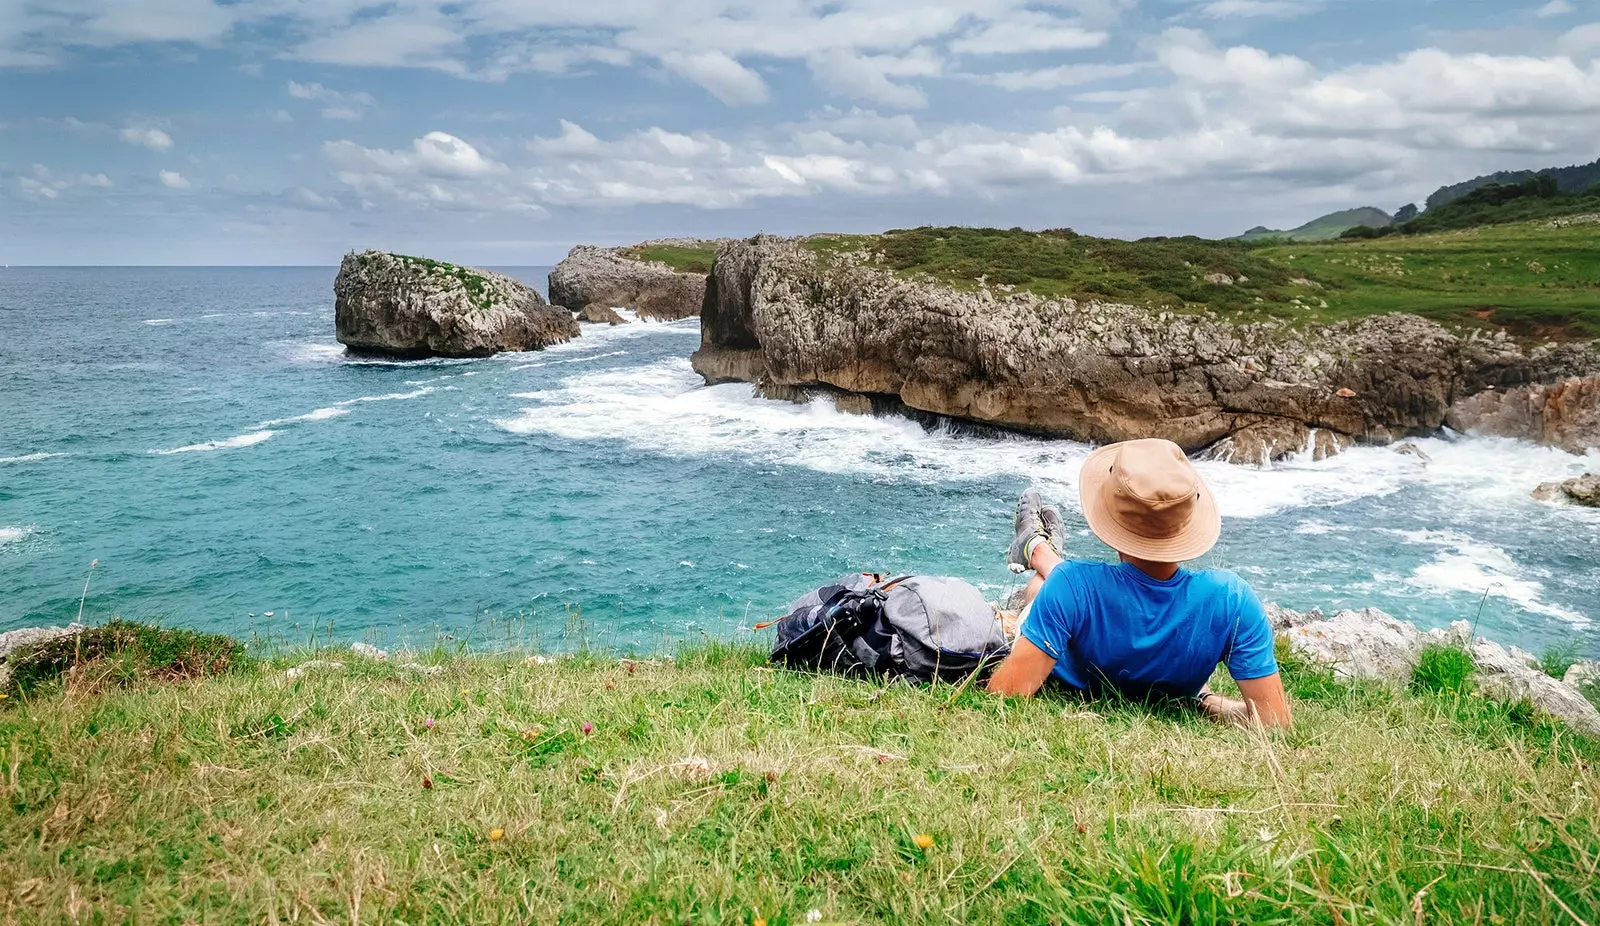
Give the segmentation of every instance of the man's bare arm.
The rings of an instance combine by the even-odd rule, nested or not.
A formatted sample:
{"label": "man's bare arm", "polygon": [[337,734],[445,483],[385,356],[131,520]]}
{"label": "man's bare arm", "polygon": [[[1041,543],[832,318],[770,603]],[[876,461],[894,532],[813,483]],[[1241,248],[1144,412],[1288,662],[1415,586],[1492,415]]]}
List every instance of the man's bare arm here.
{"label": "man's bare arm", "polygon": [[1018,636],[1011,653],[1000,665],[988,682],[988,692],[1004,696],[1030,697],[1039,691],[1053,670],[1056,660],[1024,637]]}
{"label": "man's bare arm", "polygon": [[1202,693],[1201,705],[1211,719],[1243,725],[1259,724],[1269,728],[1288,728],[1292,723],[1292,715],[1280,673],[1261,678],[1236,681],[1242,698],[1234,699],[1211,692]]}

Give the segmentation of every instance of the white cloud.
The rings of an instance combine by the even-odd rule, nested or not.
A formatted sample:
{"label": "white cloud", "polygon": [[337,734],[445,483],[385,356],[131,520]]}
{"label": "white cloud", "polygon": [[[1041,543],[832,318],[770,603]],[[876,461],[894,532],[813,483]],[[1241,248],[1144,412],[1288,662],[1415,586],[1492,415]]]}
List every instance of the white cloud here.
{"label": "white cloud", "polygon": [[1576,27],[1565,34],[1558,40],[1557,47],[1562,53],[1577,59],[1600,57],[1600,21]]}
{"label": "white cloud", "polygon": [[1552,0],[1537,11],[1536,15],[1540,18],[1549,18],[1566,15],[1575,11],[1575,6],[1568,0]]}
{"label": "white cloud", "polygon": [[1076,86],[1135,75],[1149,69],[1149,65],[1136,62],[1121,64],[1072,64],[1033,70],[963,75],[967,79],[990,84],[1012,91],[1053,89]]}
{"label": "white cloud", "polygon": [[177,190],[187,190],[191,188],[191,183],[180,172],[169,170],[161,170],[158,175],[161,185],[167,188]]}
{"label": "white cloud", "polygon": [[286,85],[287,94],[296,99],[325,104],[319,113],[325,120],[358,121],[362,119],[364,110],[375,105],[376,101],[372,95],[364,91],[342,92],[328,88],[319,83],[301,83],[290,79]]}
{"label": "white cloud", "polygon": [[671,53],[662,57],[662,63],[670,71],[703,87],[723,102],[730,105],[747,105],[765,102],[768,92],[765,83],[759,75],[727,55],[716,51],[692,53]]}
{"label": "white cloud", "polygon": [[404,7],[402,11],[377,18],[360,20],[336,28],[306,42],[291,52],[291,56],[310,62],[363,67],[422,67],[463,75],[469,70],[457,55],[465,45],[466,31],[464,24],[453,21],[437,10]]}
{"label": "white cloud", "polygon": [[104,173],[89,174],[80,174],[77,180],[78,185],[87,187],[100,188],[110,188],[114,186],[113,181]]}
{"label": "white cloud", "polygon": [[1317,11],[1322,5],[1321,0],[1211,0],[1201,9],[1205,16],[1218,19],[1266,17],[1277,18],[1293,18]]}
{"label": "white cloud", "polygon": [[1003,20],[992,22],[972,33],[950,43],[950,50],[963,54],[986,55],[1011,55],[1038,52],[1091,49],[1103,46],[1109,39],[1108,32],[1084,29],[1079,24],[1037,12],[1021,12]]}
{"label": "white cloud", "polygon": [[1287,55],[1272,55],[1254,47],[1238,46],[1219,52],[1204,34],[1190,29],[1170,29],[1162,36],[1158,44],[1157,55],[1159,62],[1177,76],[1204,85],[1232,84],[1242,87],[1270,90],[1303,82],[1312,72],[1312,66],[1301,59]]}
{"label": "white cloud", "polygon": [[917,87],[897,82],[895,78],[925,77],[938,75],[942,70],[942,63],[934,54],[923,48],[918,48],[903,56],[885,55],[863,55],[842,51],[814,56],[809,63],[814,79],[819,86],[835,95],[859,99],[897,108],[921,108],[927,105],[926,95]]}
{"label": "white cloud", "polygon": [[168,133],[157,128],[146,126],[130,126],[121,129],[118,133],[119,138],[128,143],[142,146],[154,151],[165,151],[173,147],[174,141]]}

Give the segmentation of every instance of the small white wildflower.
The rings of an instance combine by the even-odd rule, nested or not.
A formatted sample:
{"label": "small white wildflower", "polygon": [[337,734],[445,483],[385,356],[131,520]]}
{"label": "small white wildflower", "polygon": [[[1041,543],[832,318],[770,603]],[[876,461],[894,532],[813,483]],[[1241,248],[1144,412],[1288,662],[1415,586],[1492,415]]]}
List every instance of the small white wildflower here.
{"label": "small white wildflower", "polygon": [[822,912],[818,909],[814,908],[807,911],[806,916],[806,922],[811,923],[816,923],[821,921],[822,917]]}

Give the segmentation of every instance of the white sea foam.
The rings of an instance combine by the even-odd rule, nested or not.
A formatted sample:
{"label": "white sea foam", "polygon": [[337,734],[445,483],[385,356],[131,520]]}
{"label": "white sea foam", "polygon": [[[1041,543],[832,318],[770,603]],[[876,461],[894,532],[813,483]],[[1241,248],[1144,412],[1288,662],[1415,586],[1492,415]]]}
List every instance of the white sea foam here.
{"label": "white sea foam", "polygon": [[617,350],[604,353],[581,357],[543,361],[521,364],[511,367],[513,371],[550,366],[554,365],[583,363],[606,358],[625,355],[629,352],[625,350]]}
{"label": "white sea foam", "polygon": [[376,402],[407,400],[421,397],[432,393],[436,391],[434,387],[428,386],[404,393],[397,393],[369,396],[363,396],[334,403],[335,407],[341,409],[358,404]]}
{"label": "white sea foam", "polygon": [[168,318],[158,318],[156,319],[151,319],[143,320],[142,324],[149,326],[163,326],[173,324],[175,320]]}
{"label": "white sea foam", "polygon": [[164,450],[152,450],[148,453],[160,455],[169,455],[194,452],[205,452],[248,447],[264,442],[274,436],[278,432],[271,430],[261,430],[215,441],[211,441]]}
{"label": "white sea foam", "polygon": [[291,343],[287,345],[287,355],[291,362],[301,364],[313,364],[339,361],[345,354],[344,345],[319,342],[309,342],[307,343]]}
{"label": "white sea foam", "polygon": [[40,452],[24,455],[8,457],[0,457],[0,464],[16,464],[34,462],[55,458],[65,457],[70,454],[58,452]]}
{"label": "white sea foam", "polygon": [[1543,601],[1544,588],[1537,573],[1515,562],[1504,549],[1452,530],[1384,531],[1403,538],[1407,544],[1441,548],[1432,560],[1417,567],[1404,582],[1425,592],[1464,593],[1508,599],[1528,611],[1560,619],[1576,626],[1585,626],[1591,622],[1585,614]]}
{"label": "white sea foam", "polygon": [[349,409],[342,407],[327,407],[317,409],[307,414],[281,419],[270,420],[262,423],[258,427],[266,429],[294,423],[320,421],[334,418],[349,414]]}
{"label": "white sea foam", "polygon": [[6,545],[20,542],[36,530],[33,526],[25,527],[6,527],[0,528],[0,545]]}

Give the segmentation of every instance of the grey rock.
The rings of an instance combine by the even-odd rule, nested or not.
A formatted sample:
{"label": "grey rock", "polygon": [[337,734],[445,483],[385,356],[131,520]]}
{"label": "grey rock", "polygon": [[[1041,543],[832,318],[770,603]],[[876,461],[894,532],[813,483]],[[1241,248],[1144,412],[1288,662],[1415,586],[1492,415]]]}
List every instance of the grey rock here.
{"label": "grey rock", "polygon": [[1589,507],[1600,507],[1600,474],[1585,474],[1585,475],[1562,481],[1542,484],[1533,490],[1532,498],[1539,501],[1569,503]]}
{"label": "grey rock", "polygon": [[384,650],[374,645],[362,642],[356,642],[351,645],[352,652],[361,656],[377,660],[386,660],[389,654]]}
{"label": "grey rock", "polygon": [[1552,716],[1563,720],[1573,727],[1592,736],[1600,734],[1600,713],[1575,686],[1553,678],[1526,663],[1498,644],[1480,638],[1470,650],[1478,671],[1474,679],[1475,688],[1483,694],[1503,700],[1520,701],[1525,699]]}
{"label": "grey rock", "polygon": [[318,660],[311,660],[290,668],[286,672],[286,677],[290,679],[297,679],[313,671],[326,670],[332,670],[336,671],[344,669],[344,664],[336,661]]}
{"label": "grey rock", "polygon": [[1432,462],[1431,457],[1416,444],[1411,442],[1406,442],[1398,445],[1394,448],[1396,452],[1402,455],[1406,455],[1413,456],[1425,466]]}
{"label": "grey rock", "polygon": [[968,290],[892,273],[864,253],[817,255],[800,240],[760,236],[719,247],[702,309],[702,343],[692,362],[709,384],[744,380],[767,388],[820,386],[877,397],[895,397],[909,409],[1048,436],[1102,443],[1145,437],[1167,437],[1189,451],[1252,464],[1299,454],[1327,455],[1353,442],[1383,444],[1438,432],[1457,398],[1489,390],[1600,373],[1600,350],[1590,343],[1526,349],[1503,337],[1470,337],[1414,315],[1392,314],[1333,324],[1238,323],[1207,314],[1160,313],[1143,307],[1047,298],[992,286]]}
{"label": "grey rock", "polygon": [[1600,684],[1600,663],[1589,661],[1579,661],[1570,667],[1562,678],[1563,682],[1576,688],[1581,688],[1592,685]]}
{"label": "grey rock", "polygon": [[628,323],[615,309],[596,303],[586,306],[577,313],[577,317],[580,322],[606,324],[614,326]]}
{"label": "grey rock", "polygon": [[1408,683],[1428,639],[1412,625],[1398,620],[1376,608],[1340,611],[1325,621],[1307,623],[1288,628],[1285,633],[1294,652],[1331,666],[1337,674],[1350,678],[1374,679],[1402,687]]}
{"label": "grey rock", "polygon": [[1331,666],[1337,674],[1345,677],[1376,680],[1401,688],[1409,682],[1425,646],[1438,643],[1460,647],[1470,652],[1477,670],[1472,683],[1479,694],[1501,700],[1530,701],[1535,707],[1590,735],[1600,734],[1600,714],[1573,684],[1550,677],[1537,668],[1537,659],[1515,647],[1508,649],[1485,639],[1471,639],[1471,626],[1462,620],[1446,630],[1422,631],[1375,608],[1341,611],[1324,622],[1304,621],[1302,616],[1279,609],[1276,618],[1272,606],[1267,610],[1276,628],[1286,636],[1295,653]]}
{"label": "grey rock", "polygon": [[480,357],[506,351],[535,350],[579,336],[579,325],[569,312],[547,305],[538,292],[503,274],[377,251],[368,251],[345,256],[335,283],[335,317],[338,340],[354,351],[407,356]]}
{"label": "grey rock", "polygon": [[1274,631],[1281,632],[1288,629],[1326,620],[1324,612],[1319,608],[1314,608],[1309,611],[1301,612],[1282,607],[1273,602],[1267,602],[1264,606],[1270,624]]}
{"label": "grey rock", "polygon": [[633,309],[641,319],[671,321],[700,315],[708,276],[704,273],[678,271],[661,262],[643,260],[639,256],[642,249],[651,246],[670,246],[699,248],[714,247],[721,242],[697,239],[662,239],[622,248],[611,248],[582,245],[573,248],[549,275],[550,300],[579,313],[592,306]]}

